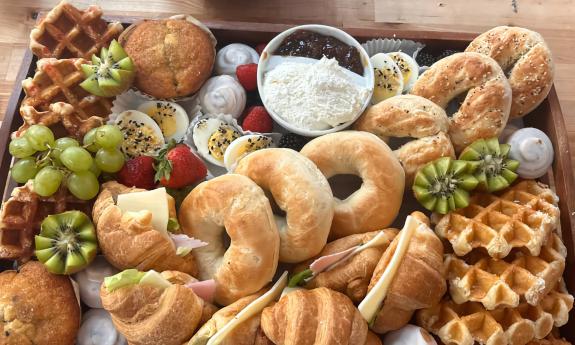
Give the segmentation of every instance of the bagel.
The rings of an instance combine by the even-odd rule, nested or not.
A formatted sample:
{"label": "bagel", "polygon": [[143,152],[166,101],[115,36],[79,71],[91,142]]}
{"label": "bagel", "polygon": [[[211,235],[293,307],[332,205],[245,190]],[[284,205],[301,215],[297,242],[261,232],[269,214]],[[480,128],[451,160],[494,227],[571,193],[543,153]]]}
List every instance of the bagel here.
{"label": "bagel", "polygon": [[234,172],[249,177],[265,191],[269,191],[279,208],[285,212],[285,217],[275,216],[280,238],[280,247],[279,258],[280,262],[295,263],[306,260],[318,254],[327,242],[333,216],[332,192],[328,182],[321,172],[309,159],[294,150],[281,148],[270,148],[253,152],[240,160]]}
{"label": "bagel", "polygon": [[[197,261],[200,280],[214,279],[216,283],[215,301],[222,305],[227,305],[245,296],[255,293],[271,281],[277,268],[279,252],[279,235],[270,204],[263,191],[258,185],[245,176],[236,174],[227,174],[202,183],[192,190],[181,204],[179,215],[180,225],[184,233],[208,243],[205,247],[193,249],[192,253]],[[225,230],[230,238],[229,248],[225,248],[222,236]]]}
{"label": "bagel", "polygon": [[507,74],[512,92],[512,103],[510,113],[510,118],[522,117],[536,108],[548,95],[553,83],[555,67],[551,52],[543,38],[539,33],[523,28],[518,27],[498,26],[480,35],[471,42],[465,51],[479,53],[489,56],[495,60]]}
{"label": "bagel", "polygon": [[410,93],[429,99],[444,109],[448,106],[449,102],[464,94],[465,98],[450,120],[449,135],[456,151],[459,152],[474,141],[483,138],[495,137],[499,135],[507,123],[511,104],[511,88],[501,68],[496,61],[487,56],[472,52],[454,54],[438,61],[422,74],[413,87]]}
{"label": "bagel", "polygon": [[373,134],[359,131],[345,131],[329,134],[313,139],[302,148],[301,153],[315,163],[326,178],[341,174],[351,174],[359,176],[363,181],[360,188],[343,201],[334,196],[334,215],[331,228],[330,239],[339,238],[353,234],[378,230],[388,227],[396,217],[402,202],[405,180],[405,175],[400,163],[386,143]]}

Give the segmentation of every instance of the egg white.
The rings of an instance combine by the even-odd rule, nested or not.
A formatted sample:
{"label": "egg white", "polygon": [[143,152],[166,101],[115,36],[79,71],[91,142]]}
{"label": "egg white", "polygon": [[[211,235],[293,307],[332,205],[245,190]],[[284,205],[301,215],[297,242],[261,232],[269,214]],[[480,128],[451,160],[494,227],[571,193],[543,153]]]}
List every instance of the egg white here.
{"label": "egg white", "polygon": [[[258,134],[251,134],[249,135],[245,135],[233,141],[228,147],[225,152],[224,157],[224,165],[228,171],[232,171],[236,163],[241,159],[253,151],[246,153],[241,152],[243,148],[247,145],[250,139],[255,140],[259,137],[264,135]],[[273,146],[273,142],[271,138],[264,136],[269,139],[269,145],[265,148]],[[263,147],[257,150],[264,149]]]}
{"label": "egg white", "polygon": [[223,125],[227,125],[227,123],[221,120],[213,118],[208,118],[203,121],[202,120],[194,125],[192,138],[195,145],[199,154],[205,159],[209,162],[215,165],[219,166],[224,167],[223,161],[220,161],[211,155],[209,151],[209,140],[211,135],[218,130],[219,127]]}
{"label": "egg white", "polygon": [[[386,54],[382,53],[378,53],[371,57],[370,60],[374,69],[380,70],[383,75],[388,75],[390,80],[393,78],[395,83],[397,83],[396,87],[391,91],[391,96],[396,96],[401,94],[403,90],[403,77],[401,71],[393,59]],[[377,83],[377,77],[375,78],[374,93],[372,99],[372,105],[384,99],[376,100],[376,93],[381,87],[376,85]]]}

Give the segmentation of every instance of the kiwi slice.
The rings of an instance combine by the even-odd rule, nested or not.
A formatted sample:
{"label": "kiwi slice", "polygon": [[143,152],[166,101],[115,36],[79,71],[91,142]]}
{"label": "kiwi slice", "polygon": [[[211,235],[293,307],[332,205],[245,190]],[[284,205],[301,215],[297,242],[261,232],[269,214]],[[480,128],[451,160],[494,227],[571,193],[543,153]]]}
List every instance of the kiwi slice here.
{"label": "kiwi slice", "polygon": [[510,145],[506,144],[500,144],[497,137],[486,139],[480,139],[474,142],[463,150],[458,159],[467,161],[476,166],[474,174],[479,182],[478,187],[482,191],[495,192],[507,188],[516,180],[518,176],[515,172],[519,166],[519,162],[508,158],[510,149]]}
{"label": "kiwi slice", "polygon": [[98,249],[97,242],[97,238],[94,226],[87,215],[80,211],[68,211],[62,213],[48,216],[42,221],[40,234],[35,236],[35,254],[39,261],[44,264],[49,272],[56,274],[71,274],[81,270],[91,263],[95,257]]}
{"label": "kiwi slice", "polygon": [[478,181],[473,175],[474,166],[468,162],[460,160],[455,160],[449,157],[443,157],[429,163],[418,171],[414,179],[413,190],[416,199],[427,209],[441,214],[445,214],[452,210],[468,206],[469,202],[469,191],[473,190],[477,185]]}
{"label": "kiwi slice", "polygon": [[113,40],[108,48],[103,47],[99,58],[95,53],[92,57],[92,64],[82,64],[81,67],[87,79],[79,85],[92,94],[103,97],[113,97],[123,92],[130,86],[134,79],[135,75],[135,68],[134,63],[117,41]]}

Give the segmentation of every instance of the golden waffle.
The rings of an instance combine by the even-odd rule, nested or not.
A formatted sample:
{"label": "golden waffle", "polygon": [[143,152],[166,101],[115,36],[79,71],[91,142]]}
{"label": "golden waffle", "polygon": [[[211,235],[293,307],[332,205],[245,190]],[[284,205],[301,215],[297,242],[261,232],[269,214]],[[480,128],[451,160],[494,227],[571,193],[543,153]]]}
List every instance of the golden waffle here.
{"label": "golden waffle", "polygon": [[84,11],[77,9],[66,1],[62,1],[48,13],[44,19],[30,33],[30,48],[34,54],[40,58],[67,58],[78,57],[90,59],[92,55],[97,53],[113,39],[118,37],[123,30],[122,24],[116,22],[107,24],[102,18],[102,9],[97,6],[90,6]]}
{"label": "golden waffle", "polygon": [[538,256],[542,245],[559,222],[559,210],[557,206],[558,198],[549,188],[532,180],[525,180],[508,189],[499,196],[491,194],[475,193],[470,197],[470,206],[452,212],[440,218],[435,229],[437,234],[450,242],[456,255],[462,256],[477,248],[484,248],[490,256],[497,259],[503,258],[508,255],[512,248],[521,248],[527,250],[530,255]]}
{"label": "golden waffle", "polygon": [[540,302],[536,307],[523,302],[514,308],[501,308],[490,311],[486,310],[479,302],[467,302],[463,304],[458,304],[448,299],[433,307],[419,311],[416,318],[419,325],[440,337],[444,344],[471,345],[475,342],[488,345],[523,345],[533,340],[545,338],[551,332],[554,327],[560,327],[566,323],[573,305],[573,297],[567,293],[562,280],[551,292],[542,298]]}
{"label": "golden waffle", "polygon": [[39,196],[33,192],[33,181],[31,180],[25,185],[14,189],[9,199],[3,203],[0,213],[0,258],[7,259],[21,259],[25,260],[31,256],[33,250],[34,236],[39,232],[41,223],[46,216],[63,212],[69,210],[80,210],[90,215],[91,210],[88,202],[80,200],[71,195],[64,186],[58,192],[47,198]]}
{"label": "golden waffle", "polygon": [[560,279],[565,268],[566,249],[561,240],[556,234],[552,234],[548,241],[542,248],[539,256],[524,255],[520,252],[510,255],[504,260],[496,260],[485,255],[472,259],[473,255],[465,261],[452,254],[447,255],[445,261],[446,275],[448,280],[451,297],[458,304],[470,301],[482,303],[486,309],[492,310],[498,307],[517,307],[522,300],[532,305],[537,305],[542,297],[546,295],[556,284]]}
{"label": "golden waffle", "polygon": [[544,339],[531,341],[526,345],[570,345],[572,344],[564,339],[561,339],[553,336],[549,336]]}
{"label": "golden waffle", "polygon": [[25,123],[18,131],[21,132],[31,125],[36,124],[52,125],[60,122],[70,135],[80,139],[89,129],[100,126],[108,117],[111,111],[112,103],[111,99],[96,96],[89,93],[79,86],[85,78],[80,66],[87,61],[83,59],[40,59],[37,64],[37,70],[33,78],[28,78],[22,82],[26,96],[21,104],[20,111]]}

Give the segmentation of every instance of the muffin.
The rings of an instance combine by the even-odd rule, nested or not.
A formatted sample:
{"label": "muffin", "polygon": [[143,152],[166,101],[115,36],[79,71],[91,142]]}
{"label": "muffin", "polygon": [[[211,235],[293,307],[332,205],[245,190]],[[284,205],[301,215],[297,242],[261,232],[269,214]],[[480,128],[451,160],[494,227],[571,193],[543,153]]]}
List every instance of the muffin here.
{"label": "muffin", "polygon": [[135,63],[137,72],[135,85],[140,91],[159,99],[165,99],[180,98],[195,93],[211,74],[215,59],[215,50],[216,40],[208,29],[191,17],[177,16],[168,19],[158,20],[146,20],[133,24],[120,37],[120,42],[127,53]]}

